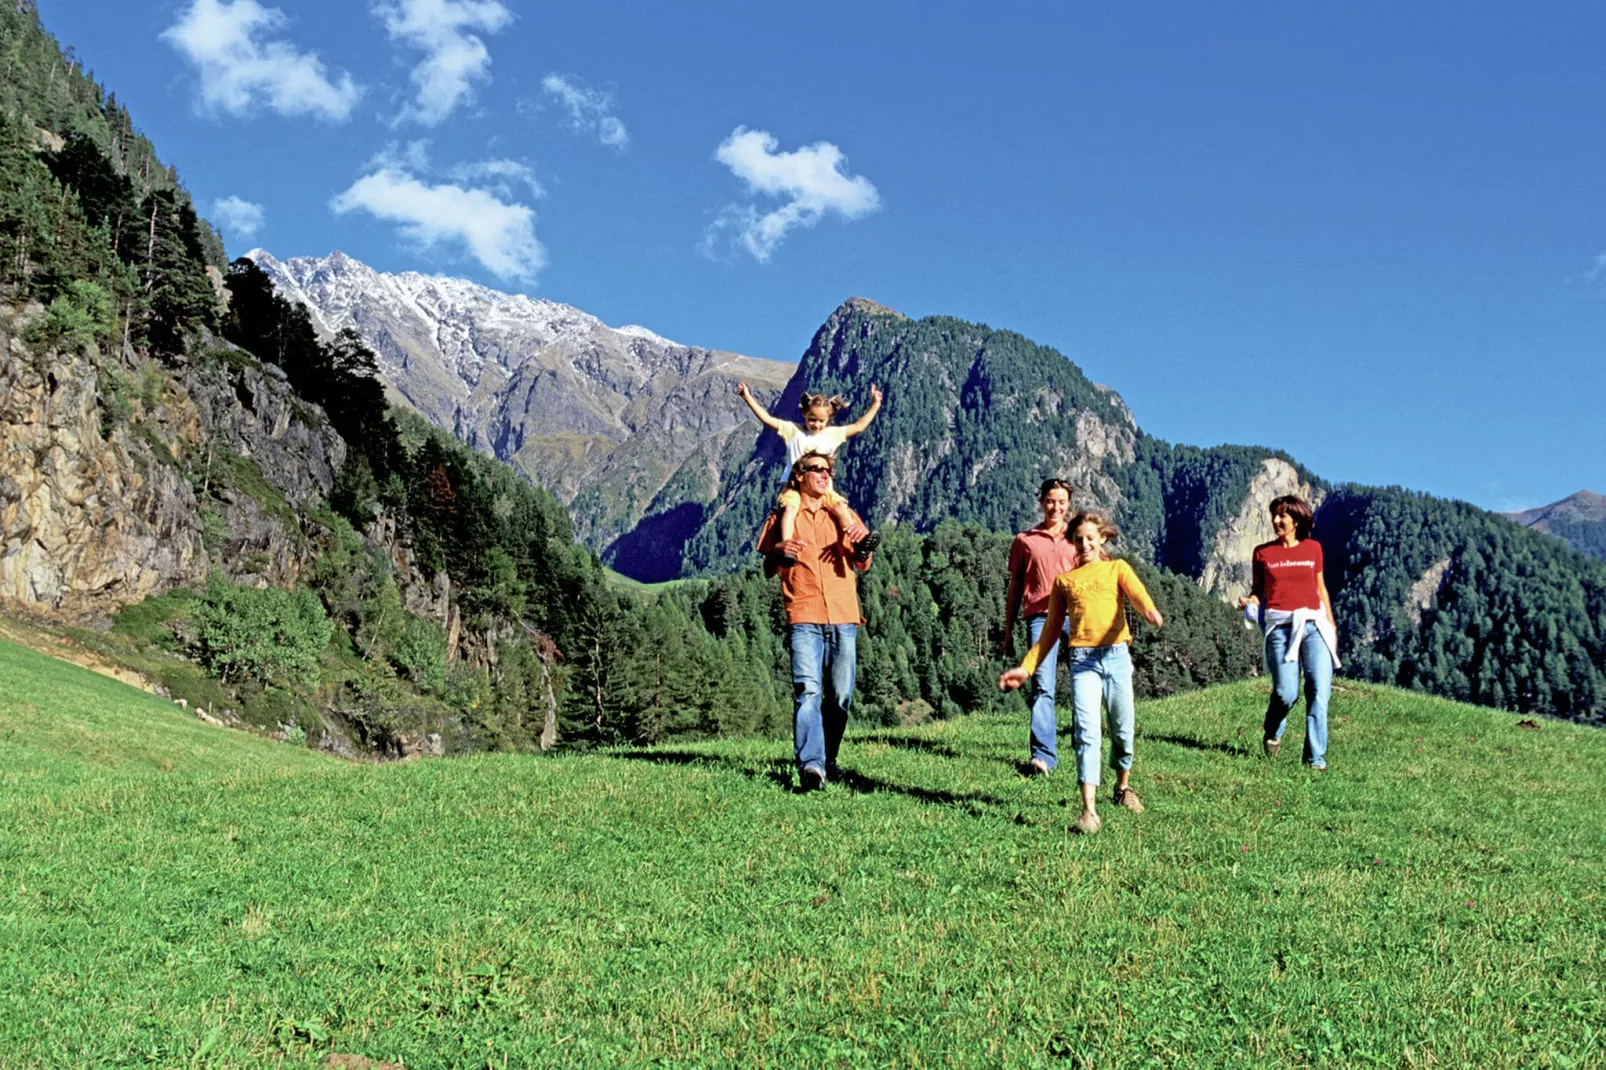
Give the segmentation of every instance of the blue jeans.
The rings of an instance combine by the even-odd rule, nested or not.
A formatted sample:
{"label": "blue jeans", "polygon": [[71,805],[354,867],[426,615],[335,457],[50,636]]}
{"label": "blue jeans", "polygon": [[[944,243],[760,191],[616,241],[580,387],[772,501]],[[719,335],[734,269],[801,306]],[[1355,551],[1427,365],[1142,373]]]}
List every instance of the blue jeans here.
{"label": "blue jeans", "polygon": [[799,771],[812,764],[827,769],[834,766],[845,729],[856,677],[856,625],[792,624],[789,633],[795,703],[794,734],[796,762]]}
{"label": "blue jeans", "polygon": [[1073,700],[1073,739],[1079,783],[1095,785],[1100,784],[1101,729],[1100,706],[1107,708],[1111,743],[1111,768],[1124,772],[1132,767],[1135,727],[1135,709],[1132,666],[1127,643],[1101,647],[1068,647],[1068,664],[1070,669]]}
{"label": "blue jeans", "polygon": [[[1040,662],[1030,681],[1030,704],[1031,712],[1029,737],[1030,759],[1042,759],[1050,771],[1057,766],[1057,730],[1055,700],[1058,658],[1063,643],[1057,641]],[[1036,614],[1028,618],[1029,637],[1034,647],[1047,620],[1046,614]],[[1069,636],[1069,622],[1067,618],[1062,633],[1062,638]]]}
{"label": "blue jeans", "polygon": [[1281,740],[1288,714],[1298,699],[1301,668],[1304,674],[1307,711],[1303,761],[1311,766],[1324,767],[1327,741],[1327,715],[1333,675],[1333,665],[1327,646],[1314,622],[1307,622],[1300,645],[1297,663],[1282,660],[1292,640],[1292,624],[1281,624],[1270,629],[1265,636],[1265,658],[1272,678],[1273,688],[1264,723],[1264,739]]}

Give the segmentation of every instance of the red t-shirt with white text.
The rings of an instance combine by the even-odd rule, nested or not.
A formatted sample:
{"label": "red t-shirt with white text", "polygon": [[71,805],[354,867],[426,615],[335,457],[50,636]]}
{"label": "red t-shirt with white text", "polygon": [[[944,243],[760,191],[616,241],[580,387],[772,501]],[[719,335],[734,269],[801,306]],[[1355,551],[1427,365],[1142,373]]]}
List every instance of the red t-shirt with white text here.
{"label": "red t-shirt with white text", "polygon": [[1321,603],[1316,580],[1323,571],[1323,550],[1315,539],[1307,538],[1289,548],[1276,541],[1264,544],[1256,549],[1253,556],[1253,589],[1260,594],[1262,608],[1289,611],[1300,609],[1321,609]]}

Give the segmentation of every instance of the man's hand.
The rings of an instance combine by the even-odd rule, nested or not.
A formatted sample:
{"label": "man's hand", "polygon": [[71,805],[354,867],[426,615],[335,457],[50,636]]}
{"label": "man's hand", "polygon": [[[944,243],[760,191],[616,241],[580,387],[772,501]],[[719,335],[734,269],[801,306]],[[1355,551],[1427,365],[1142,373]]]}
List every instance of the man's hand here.
{"label": "man's hand", "polygon": [[800,557],[809,544],[806,540],[795,538],[777,543],[776,549],[779,553],[796,558]]}
{"label": "man's hand", "polygon": [[999,690],[1012,690],[1018,688],[1029,678],[1029,674],[1024,669],[1017,667],[1004,672],[999,679]]}
{"label": "man's hand", "polygon": [[869,534],[869,529],[860,521],[855,519],[853,523],[844,530],[842,536],[844,541],[855,545]]}
{"label": "man's hand", "polygon": [[1251,604],[1258,604],[1258,597],[1252,594],[1237,599],[1236,606],[1241,610],[1246,608]]}

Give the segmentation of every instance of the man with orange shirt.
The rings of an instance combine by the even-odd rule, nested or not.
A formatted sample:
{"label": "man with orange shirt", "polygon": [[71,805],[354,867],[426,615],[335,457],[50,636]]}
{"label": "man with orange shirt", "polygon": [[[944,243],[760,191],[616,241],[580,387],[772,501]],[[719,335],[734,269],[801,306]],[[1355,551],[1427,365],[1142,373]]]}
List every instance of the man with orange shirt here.
{"label": "man with orange shirt", "polygon": [[781,540],[773,515],[759,536],[758,551],[766,556],[767,568],[781,577],[795,696],[794,740],[800,787],[805,791],[823,789],[829,776],[838,775],[836,760],[856,680],[856,640],[861,618],[856,586],[856,572],[869,568],[870,555],[858,556],[844,549],[844,543],[855,544],[868,533],[861,522],[844,531],[841,522],[824,504],[835,466],[832,457],[807,452],[793,465],[792,480],[802,497],[793,539]]}

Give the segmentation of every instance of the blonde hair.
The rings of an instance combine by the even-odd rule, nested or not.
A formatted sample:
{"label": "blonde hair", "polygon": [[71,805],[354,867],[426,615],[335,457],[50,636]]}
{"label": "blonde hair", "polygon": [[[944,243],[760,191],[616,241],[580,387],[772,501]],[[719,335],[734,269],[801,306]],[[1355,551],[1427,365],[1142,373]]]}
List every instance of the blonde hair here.
{"label": "blonde hair", "polygon": [[[1083,524],[1093,523],[1106,545],[1119,540],[1121,532],[1106,513],[1090,510],[1083,510],[1076,513],[1067,527],[1067,532],[1073,535]],[[1108,549],[1103,552],[1108,556]]]}
{"label": "blonde hair", "polygon": [[827,407],[830,411],[830,418],[834,418],[836,413],[848,407],[848,402],[840,395],[833,395],[815,394],[804,392],[800,402],[800,409],[805,418],[813,408],[821,406]]}

